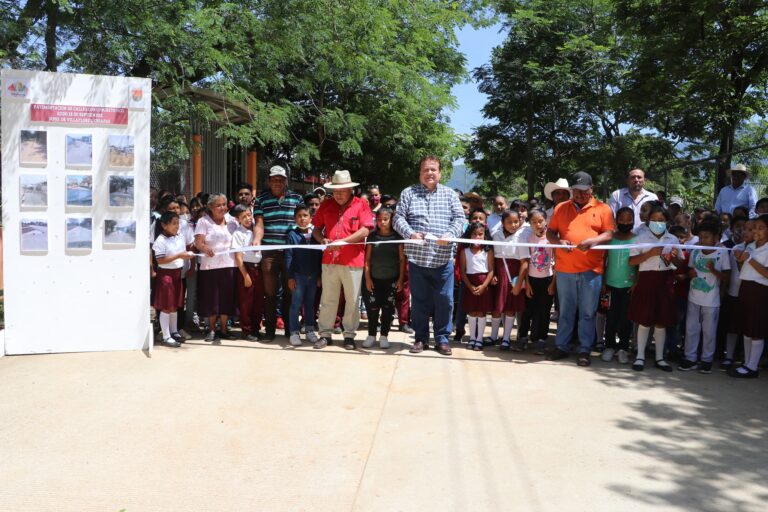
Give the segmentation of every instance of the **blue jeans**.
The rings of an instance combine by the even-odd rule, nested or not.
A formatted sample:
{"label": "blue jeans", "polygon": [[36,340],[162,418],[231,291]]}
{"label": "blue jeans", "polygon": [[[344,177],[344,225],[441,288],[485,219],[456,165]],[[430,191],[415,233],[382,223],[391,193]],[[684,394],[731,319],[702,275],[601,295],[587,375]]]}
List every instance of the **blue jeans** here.
{"label": "blue jeans", "polygon": [[560,308],[555,344],[562,351],[569,352],[577,311],[579,316],[578,322],[579,353],[590,353],[596,334],[595,318],[600,296],[602,281],[602,276],[593,271],[586,271],[578,273],[571,273],[557,272],[557,292]]}
{"label": "blue jeans", "polygon": [[314,309],[318,275],[295,275],[296,287],[292,293],[289,317],[289,324],[292,329],[290,334],[298,334],[300,331],[299,315],[302,305],[304,309],[304,321],[306,332],[314,331],[316,324],[314,313]]}
{"label": "blue jeans", "polygon": [[446,265],[435,268],[430,268],[419,266],[409,261],[410,284],[412,299],[412,310],[411,325],[415,332],[415,340],[427,343],[429,337],[429,317],[433,313],[433,327],[436,343],[447,343],[452,329],[453,295],[454,274],[453,261],[449,261]]}

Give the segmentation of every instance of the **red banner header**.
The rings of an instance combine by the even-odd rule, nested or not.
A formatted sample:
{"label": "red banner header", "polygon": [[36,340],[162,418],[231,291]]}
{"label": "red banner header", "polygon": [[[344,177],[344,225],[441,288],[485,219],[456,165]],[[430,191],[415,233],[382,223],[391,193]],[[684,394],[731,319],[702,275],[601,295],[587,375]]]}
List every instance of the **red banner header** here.
{"label": "red banner header", "polygon": [[40,104],[31,104],[30,109],[31,121],[38,122],[76,124],[97,125],[128,125],[128,108],[122,108],[79,106]]}

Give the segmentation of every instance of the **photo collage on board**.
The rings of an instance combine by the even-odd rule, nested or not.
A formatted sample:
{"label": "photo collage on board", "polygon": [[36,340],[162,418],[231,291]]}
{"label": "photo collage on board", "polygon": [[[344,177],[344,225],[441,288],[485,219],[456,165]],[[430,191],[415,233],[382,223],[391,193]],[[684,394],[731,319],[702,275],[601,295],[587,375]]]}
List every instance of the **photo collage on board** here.
{"label": "photo collage on board", "polygon": [[[48,253],[48,226],[49,194],[60,193],[52,189],[49,171],[49,145],[62,144],[64,151],[64,185],[65,223],[65,249],[72,252],[89,252],[93,246],[93,203],[108,205],[103,232],[103,247],[131,247],[136,245],[136,215],[126,216],[132,214],[135,201],[135,183],[134,172],[135,152],[133,135],[111,134],[104,138],[88,133],[68,133],[60,140],[52,140],[46,130],[23,129],[19,134],[19,205],[22,213],[20,223],[21,253]],[[98,163],[103,153],[108,162],[108,171],[105,176],[93,169],[94,155]],[[94,197],[94,190],[103,190],[105,187],[109,193],[103,197]],[[106,187],[95,186],[95,183],[105,183]],[[62,212],[50,212],[58,216]]]}

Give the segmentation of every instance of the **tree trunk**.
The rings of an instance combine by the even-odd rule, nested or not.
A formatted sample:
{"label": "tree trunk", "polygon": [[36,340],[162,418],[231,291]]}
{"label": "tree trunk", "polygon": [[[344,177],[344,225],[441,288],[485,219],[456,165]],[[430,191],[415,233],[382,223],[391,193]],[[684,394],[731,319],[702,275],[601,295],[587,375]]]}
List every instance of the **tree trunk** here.
{"label": "tree trunk", "polygon": [[527,192],[527,199],[529,200],[535,196],[534,168],[533,125],[533,106],[529,103],[526,131],[526,170]]}
{"label": "tree trunk", "polygon": [[57,71],[58,66],[57,55],[57,46],[56,33],[58,21],[58,5],[52,0],[46,1],[46,12],[47,18],[46,22],[45,41],[46,53],[45,58],[46,66],[45,70],[53,72]]}
{"label": "tree trunk", "polygon": [[[727,175],[726,171],[731,167],[731,154],[733,147],[735,136],[735,124],[732,124],[722,129],[717,162],[717,171],[714,191],[715,197],[723,187],[727,185]],[[714,197],[713,202],[714,205]]]}

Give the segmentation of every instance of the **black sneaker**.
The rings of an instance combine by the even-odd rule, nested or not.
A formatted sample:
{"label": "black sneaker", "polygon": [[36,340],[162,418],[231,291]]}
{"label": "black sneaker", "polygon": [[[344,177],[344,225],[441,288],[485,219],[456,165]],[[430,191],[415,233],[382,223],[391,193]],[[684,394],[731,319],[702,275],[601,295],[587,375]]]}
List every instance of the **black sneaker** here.
{"label": "black sneaker", "polygon": [[260,341],[266,343],[268,343],[274,341],[276,336],[274,332],[267,332],[262,336],[260,337]]}
{"label": "black sneaker", "polygon": [[697,370],[699,367],[698,363],[686,359],[682,359],[684,360],[678,366],[678,370],[685,371],[690,371]]}
{"label": "black sneaker", "polygon": [[706,374],[711,374],[712,372],[712,363],[710,362],[704,362],[702,361],[699,365],[699,373]]}

